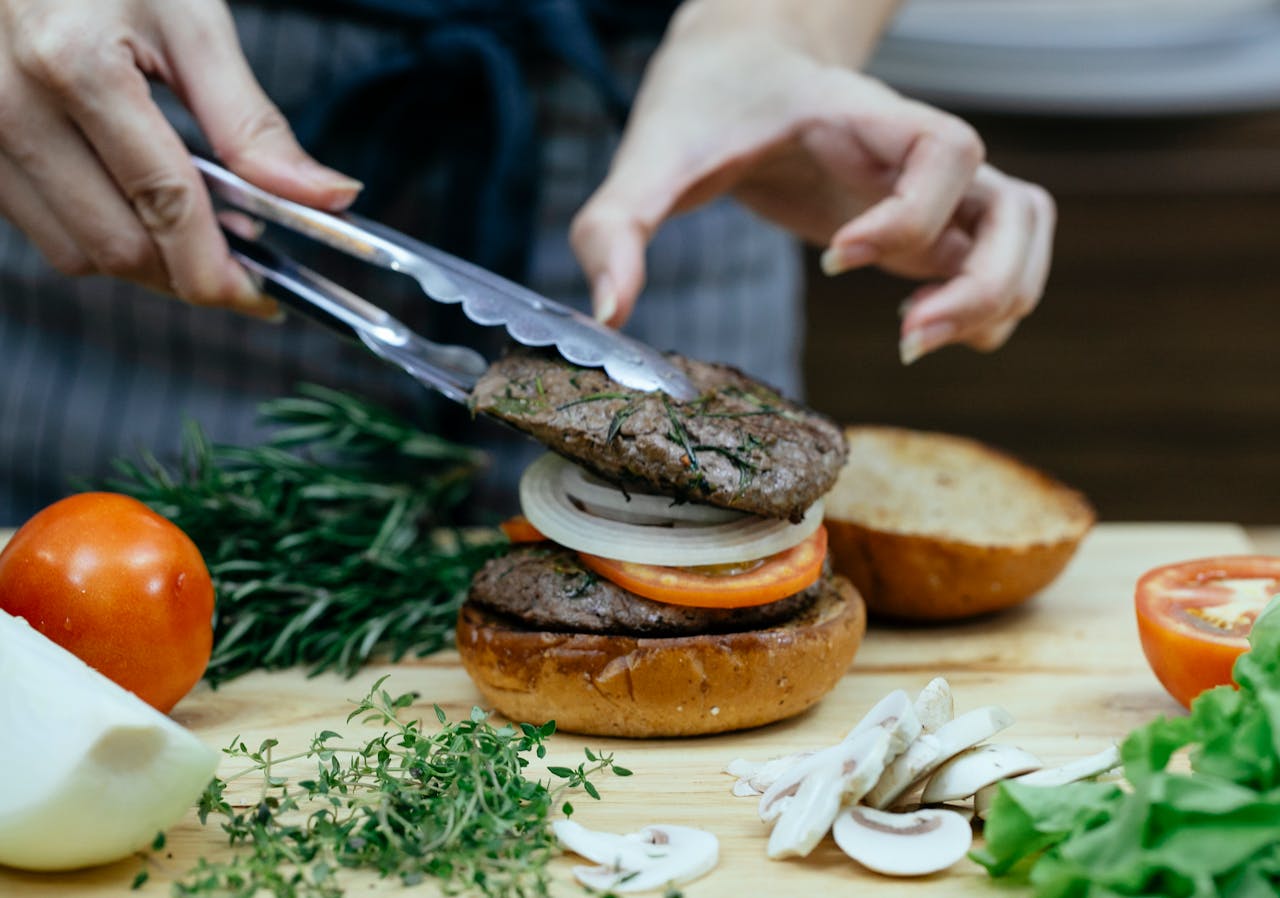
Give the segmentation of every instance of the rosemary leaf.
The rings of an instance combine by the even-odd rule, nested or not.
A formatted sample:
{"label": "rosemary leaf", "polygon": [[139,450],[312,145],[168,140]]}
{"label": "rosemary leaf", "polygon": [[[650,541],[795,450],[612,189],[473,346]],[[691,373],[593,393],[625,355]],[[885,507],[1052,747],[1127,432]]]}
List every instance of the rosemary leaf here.
{"label": "rosemary leaf", "polygon": [[117,477],[108,488],[135,496],[181,527],[199,547],[214,579],[216,594],[214,653],[205,676],[215,685],[255,669],[306,665],[314,674],[332,669],[350,677],[376,653],[396,658],[430,653],[450,644],[456,613],[473,574],[502,545],[496,534],[458,529],[471,483],[484,458],[480,452],[428,433],[361,399],[310,384],[296,397],[268,401],[260,408],[264,420],[277,428],[267,444],[253,447],[214,446],[196,423],[186,425],[180,461],[172,471],[150,455],[116,462]]}

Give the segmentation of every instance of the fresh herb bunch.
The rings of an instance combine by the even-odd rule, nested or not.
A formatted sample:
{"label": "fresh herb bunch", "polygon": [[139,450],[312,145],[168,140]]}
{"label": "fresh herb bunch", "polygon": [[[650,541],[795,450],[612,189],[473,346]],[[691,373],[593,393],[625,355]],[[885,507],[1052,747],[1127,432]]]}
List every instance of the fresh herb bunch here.
{"label": "fresh herb bunch", "polygon": [[[985,846],[973,856],[994,875],[1025,874],[1040,898],[1155,896],[1166,898],[1273,898],[1280,893],[1280,600],[1275,600],[1254,623],[1250,637],[1251,649],[1235,663],[1234,677],[1239,689],[1223,685],[1199,695],[1187,717],[1158,719],[1132,733],[1121,748],[1129,790],[1112,783],[1085,782],[1050,788],[1002,784],[985,826]],[[1174,755],[1190,748],[1190,773],[1171,772],[1167,768]]]}
{"label": "fresh herb bunch", "polygon": [[[307,751],[289,757],[275,758],[276,740],[265,740],[256,751],[237,740],[223,752],[251,765],[227,780],[213,779],[199,803],[200,820],[218,815],[237,852],[225,862],[202,859],[174,889],[178,896],[257,896],[261,891],[280,898],[334,898],[343,894],[338,872],[363,869],[413,885],[430,878],[438,881],[446,894],[477,894],[501,898],[549,895],[548,862],[559,852],[550,819],[554,811],[573,812],[563,793],[579,788],[595,799],[600,794],[590,778],[606,771],[618,776],[631,775],[609,755],[585,750],[586,761],[574,768],[549,766],[548,772],[561,782],[551,785],[525,778],[529,752],[542,759],[555,724],[494,727],[478,707],[467,720],[450,723],[438,705],[434,711],[443,728],[437,733],[424,732],[420,721],[401,722],[398,715],[415,700],[411,693],[394,697],[382,688],[383,676],[348,717],[389,728],[360,745],[345,744],[333,730],[317,733]],[[239,810],[224,797],[229,781],[250,774],[262,781],[256,804]],[[315,777],[292,783],[277,773],[277,765],[300,759],[316,761]]]}
{"label": "fresh herb bunch", "polygon": [[138,462],[116,461],[119,478],[108,485],[141,500],[182,528],[200,548],[213,578],[217,596],[213,655],[205,675],[214,685],[256,669],[309,665],[313,673],[333,669],[350,676],[377,651],[398,657],[427,654],[449,644],[458,609],[472,575],[502,545],[500,539],[468,536],[454,526],[484,455],[430,434],[359,398],[317,386],[305,386],[297,396],[266,402],[259,408],[263,420],[277,428],[266,445],[251,448],[211,445],[197,423],[187,425],[179,469],[173,472],[147,453]]}

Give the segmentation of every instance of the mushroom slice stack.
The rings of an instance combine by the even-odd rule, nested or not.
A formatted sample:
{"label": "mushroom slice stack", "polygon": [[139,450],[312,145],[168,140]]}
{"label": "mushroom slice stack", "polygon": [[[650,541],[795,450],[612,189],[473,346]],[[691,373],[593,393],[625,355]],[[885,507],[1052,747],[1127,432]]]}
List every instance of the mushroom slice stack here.
{"label": "mushroom slice stack", "polygon": [[[1075,760],[1054,768],[1043,768],[1021,775],[1012,775],[1006,778],[1024,785],[1041,786],[1055,786],[1097,777],[1112,771],[1120,765],[1121,759],[1119,748],[1113,745],[1096,754]],[[980,819],[985,820],[1002,778],[985,785],[973,794],[975,815]]]}
{"label": "mushroom slice stack", "polygon": [[[817,752],[783,756],[759,763],[737,758],[725,770],[736,777],[734,795],[760,795],[760,819],[773,824],[767,851],[770,859],[808,855],[829,829],[842,850],[871,870],[892,875],[920,875],[942,871],[965,855],[972,843],[971,817],[984,818],[999,782],[1013,778],[1025,784],[1070,782],[1104,773],[1120,763],[1116,748],[1048,771],[1034,755],[1016,746],[987,742],[1014,723],[1011,713],[998,706],[985,706],[955,717],[952,690],[941,676],[929,682],[913,702],[903,690],[895,690],[873,706],[840,743]],[[928,807],[973,798],[972,805]]]}
{"label": "mushroom slice stack", "polygon": [[579,882],[591,889],[621,893],[655,890],[687,883],[709,872],[718,862],[719,848],[717,837],[707,831],[679,825],[659,824],[647,826],[637,832],[623,835],[589,830],[574,821],[558,820],[553,824],[554,832],[563,847],[592,861],[599,866],[575,866],[572,871]]}
{"label": "mushroom slice stack", "polygon": [[883,809],[888,807],[947,760],[961,752],[992,737],[1012,724],[1013,719],[1009,712],[997,706],[986,706],[963,714],[942,725],[933,733],[924,733],[909,745],[906,750],[890,765],[875,786],[865,797],[865,803],[874,808]]}
{"label": "mushroom slice stack", "polygon": [[806,856],[829,831],[842,805],[857,802],[879,780],[890,761],[919,735],[921,728],[909,698],[900,689],[876,704],[841,742],[802,759],[785,768],[760,797],[759,813],[762,820],[773,823],[767,850],[768,857],[775,859],[792,856]]}
{"label": "mushroom slice stack", "polygon": [[[903,690],[895,690],[875,704],[850,731],[841,744],[851,742],[866,732],[879,726],[890,730],[889,759],[895,757],[922,731],[910,698]],[[811,756],[815,752],[800,752],[774,758],[759,763],[738,757],[725,766],[725,772],[738,778],[732,790],[735,796],[748,797],[763,794],[788,770]]]}
{"label": "mushroom slice stack", "polygon": [[1036,756],[1016,746],[996,743],[984,743],[969,748],[953,756],[935,770],[921,794],[923,804],[937,804],[972,797],[981,789],[1001,780],[1040,769],[1043,765]]}

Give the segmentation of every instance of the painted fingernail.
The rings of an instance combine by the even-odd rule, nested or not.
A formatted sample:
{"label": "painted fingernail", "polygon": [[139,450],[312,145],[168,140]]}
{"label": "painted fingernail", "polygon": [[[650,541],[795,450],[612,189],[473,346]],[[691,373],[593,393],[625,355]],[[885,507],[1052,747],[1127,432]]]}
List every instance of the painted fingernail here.
{"label": "painted fingernail", "polygon": [[608,275],[603,275],[597,280],[593,295],[594,316],[597,321],[607,324],[614,316],[617,310],[617,297],[611,279]]}
{"label": "painted fingernail", "polygon": [[900,359],[903,365],[910,365],[926,354],[939,348],[947,343],[955,333],[955,326],[948,322],[936,322],[908,332],[901,338],[899,346]]}
{"label": "painted fingernail", "polygon": [[824,251],[820,258],[820,265],[823,272],[830,277],[870,263],[876,259],[878,254],[873,246],[863,243],[857,243],[835,247],[830,247]]}

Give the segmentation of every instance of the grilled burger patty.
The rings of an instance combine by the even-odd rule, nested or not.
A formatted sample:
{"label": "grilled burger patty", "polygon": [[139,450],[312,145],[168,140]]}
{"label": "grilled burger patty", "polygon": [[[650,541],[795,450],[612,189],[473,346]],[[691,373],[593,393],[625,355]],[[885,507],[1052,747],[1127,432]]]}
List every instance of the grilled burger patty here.
{"label": "grilled burger patty", "polygon": [[488,561],[472,582],[468,603],[515,620],[532,630],[658,637],[747,631],[768,628],[796,616],[815,602],[822,591],[832,589],[829,574],[797,595],[761,606],[723,609],[688,607],[657,602],[636,595],[600,577],[580,564],[574,552],[551,544],[516,546],[508,554]]}
{"label": "grilled burger patty", "polygon": [[679,402],[661,393],[645,393],[616,384],[600,369],[581,369],[546,351],[522,350],[507,355],[491,366],[473,390],[472,409],[504,420],[614,484],[683,500],[698,501],[770,517],[799,521],[808,507],[832,487],[848,453],[841,430],[829,419],[788,400],[734,368],[670,356],[702,393],[695,401]]}

